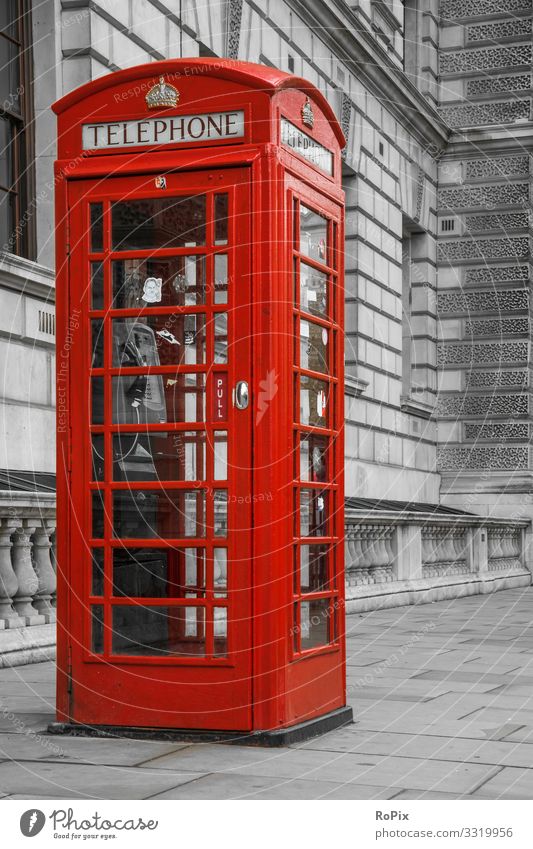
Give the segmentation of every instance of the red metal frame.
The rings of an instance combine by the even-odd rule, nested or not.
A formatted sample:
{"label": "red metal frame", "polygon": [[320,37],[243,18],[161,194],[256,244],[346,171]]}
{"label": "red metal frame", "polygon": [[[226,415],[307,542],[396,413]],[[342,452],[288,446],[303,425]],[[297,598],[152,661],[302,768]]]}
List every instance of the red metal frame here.
{"label": "red metal frame", "polygon": [[[277,729],[326,714],[345,704],[343,537],[343,194],[340,187],[342,133],[327,102],[310,83],[263,66],[200,60],[173,60],[130,69],[97,80],[66,96],[54,107],[59,116],[59,160],[56,165],[58,302],[58,719],[93,724],[235,730]],[[227,399],[231,473],[228,480],[230,573],[228,599],[215,599],[209,564],[216,538],[186,538],[187,547],[208,547],[205,598],[112,598],[110,553],[124,543],[111,537],[111,492],[134,490],[170,492],[207,488],[206,503],[211,504],[215,482],[209,465],[205,482],[112,482],[109,478],[112,433],[135,431],[135,425],[112,425],[109,389],[103,425],[92,425],[92,433],[103,435],[108,454],[108,480],[91,483],[89,409],[90,319],[101,320],[106,329],[105,364],[92,372],[108,381],[121,370],[111,368],[111,320],[147,314],[206,314],[207,366],[158,366],[157,374],[206,372],[207,385],[213,385],[216,373],[227,374],[228,393],[238,380],[249,381],[251,402],[247,410],[239,410]],[[105,283],[109,304],[111,248],[108,240],[101,255],[88,254],[89,202],[104,202],[104,232],[109,241],[109,205],[114,199],[155,197],[154,175],[165,174],[167,186],[161,196],[229,191],[234,211],[228,253],[233,252],[228,336],[233,355],[228,366],[210,366],[213,344],[209,326],[214,307],[151,307],[145,310],[90,311],[88,261],[106,257]],[[82,122],[146,119],[145,93],[161,74],[180,90],[180,106],[161,113],[175,115],[239,108],[244,110],[246,133],[240,141],[123,149],[113,153],[80,151]],[[157,607],[229,607],[229,643],[227,657],[143,657],[111,654],[110,609],[124,604]],[[91,540],[90,491],[106,493],[104,596],[90,596],[88,548],[99,541]],[[333,154],[332,176],[280,143],[279,127],[282,115]],[[303,256],[294,236],[301,203],[327,220],[327,255],[314,259]],[[329,583],[302,594],[295,574],[295,558],[302,545],[326,545]],[[294,298],[301,263],[328,278],[328,314],[311,316]],[[300,481],[296,450],[301,436],[310,434],[327,439],[327,481]],[[299,382],[309,378],[326,382],[329,392],[325,427],[299,422]],[[328,498],[327,536],[300,537],[299,491],[315,502]],[[329,376],[300,364],[298,330],[312,323],[329,361]],[[323,604],[318,623],[324,634],[330,626],[328,642],[307,648],[301,633],[301,612],[309,602]],[[104,651],[90,651],[89,607],[100,604],[105,608]],[[210,281],[212,256],[220,247],[161,249],[157,255],[205,253]],[[144,425],[146,432],[195,430],[196,424]],[[156,545],[167,550],[184,546],[183,537],[166,537]],[[314,111],[313,129],[301,123],[306,99]],[[211,417],[207,416],[206,434],[226,429]],[[206,615],[207,646],[213,646],[213,618]],[[135,539],[137,548],[154,547],[153,538]],[[129,375],[155,373],[141,367],[127,371]],[[180,554],[173,568],[180,575]]]}

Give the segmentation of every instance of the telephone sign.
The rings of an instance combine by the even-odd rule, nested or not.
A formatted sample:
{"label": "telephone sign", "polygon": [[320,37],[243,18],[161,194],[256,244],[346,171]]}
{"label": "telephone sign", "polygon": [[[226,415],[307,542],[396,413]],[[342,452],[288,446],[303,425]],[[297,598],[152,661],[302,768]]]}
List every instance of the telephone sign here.
{"label": "telephone sign", "polygon": [[54,107],[58,117],[57,207],[58,347],[69,337],[68,387],[61,362],[62,417],[58,422],[58,710],[55,732],[140,733],[140,729],[275,745],[301,739],[351,721],[345,698],[343,539],[343,194],[340,188],[342,133],[328,102],[309,82],[267,67],[206,59],[160,61],[101,77],[62,98]]}

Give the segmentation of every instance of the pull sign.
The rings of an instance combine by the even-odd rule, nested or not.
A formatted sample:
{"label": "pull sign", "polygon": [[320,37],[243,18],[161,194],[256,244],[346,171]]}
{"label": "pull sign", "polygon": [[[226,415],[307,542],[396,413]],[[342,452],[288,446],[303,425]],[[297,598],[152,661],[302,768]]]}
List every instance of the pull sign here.
{"label": "pull sign", "polygon": [[234,394],[234,403],[237,409],[243,410],[247,408],[249,403],[249,389],[247,381],[238,381],[235,387]]}
{"label": "pull sign", "polygon": [[226,421],[228,416],[228,404],[227,400],[228,390],[228,382],[227,373],[217,372],[213,374],[212,405],[212,417],[214,422],[222,421]]}

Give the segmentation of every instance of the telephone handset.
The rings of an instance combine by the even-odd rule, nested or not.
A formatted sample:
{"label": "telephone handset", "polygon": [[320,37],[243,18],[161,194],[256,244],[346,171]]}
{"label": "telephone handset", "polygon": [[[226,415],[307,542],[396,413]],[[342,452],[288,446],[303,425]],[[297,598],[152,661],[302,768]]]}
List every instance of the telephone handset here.
{"label": "telephone handset", "polygon": [[[147,375],[122,375],[116,383],[114,402],[115,411],[114,416],[115,423],[126,424],[165,423],[167,419],[163,380],[162,375]],[[137,321],[127,319],[121,322],[113,321],[113,364],[122,367],[151,367],[160,365],[154,331],[147,325]]]}

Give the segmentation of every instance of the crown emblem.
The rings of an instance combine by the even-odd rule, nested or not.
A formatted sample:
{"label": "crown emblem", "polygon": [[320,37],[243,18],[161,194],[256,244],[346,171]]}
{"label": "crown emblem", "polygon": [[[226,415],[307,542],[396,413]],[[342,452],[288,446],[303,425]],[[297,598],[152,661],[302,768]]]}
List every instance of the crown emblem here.
{"label": "crown emblem", "polygon": [[301,111],[302,120],[303,124],[312,129],[314,125],[314,114],[311,103],[308,97],[307,97]]}
{"label": "crown emblem", "polygon": [[145,98],[148,109],[171,107],[176,107],[179,97],[179,92],[175,87],[165,82],[164,78],[162,75],[159,80],[149,91]]}

